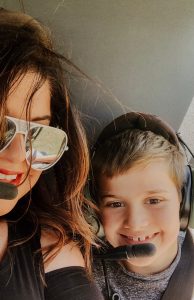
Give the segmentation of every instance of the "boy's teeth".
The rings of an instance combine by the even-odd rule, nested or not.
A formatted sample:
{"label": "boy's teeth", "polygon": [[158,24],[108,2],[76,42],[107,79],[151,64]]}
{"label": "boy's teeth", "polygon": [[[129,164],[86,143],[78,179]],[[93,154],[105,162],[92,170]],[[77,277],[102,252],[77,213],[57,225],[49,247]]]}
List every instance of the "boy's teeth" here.
{"label": "boy's teeth", "polygon": [[15,180],[17,176],[18,175],[7,175],[0,173],[0,179],[5,180],[11,180],[9,181],[14,180]]}
{"label": "boy's teeth", "polygon": [[144,241],[152,237],[152,235],[148,236],[142,237],[144,236],[140,237],[129,237],[129,239],[134,241],[137,242]]}

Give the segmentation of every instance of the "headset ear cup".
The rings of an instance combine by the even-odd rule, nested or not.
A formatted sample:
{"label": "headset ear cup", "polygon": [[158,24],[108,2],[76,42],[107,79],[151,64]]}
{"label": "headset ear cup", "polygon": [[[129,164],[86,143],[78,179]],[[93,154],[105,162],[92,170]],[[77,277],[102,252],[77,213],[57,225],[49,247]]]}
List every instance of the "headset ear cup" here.
{"label": "headset ear cup", "polygon": [[194,174],[194,170],[192,169],[191,168],[192,180],[192,189],[191,193],[192,193],[191,197],[191,201],[190,216],[189,223],[189,227],[194,229],[194,187],[193,182]]}
{"label": "headset ear cup", "polygon": [[191,208],[192,204],[192,171],[190,166],[188,164],[185,168],[185,178],[182,190],[182,198],[180,210],[180,229],[183,231],[185,231],[190,224],[194,223],[194,214],[192,217],[192,212]]}
{"label": "headset ear cup", "polygon": [[191,210],[189,222],[189,227],[193,229],[194,229],[194,215],[193,202],[191,205]]}
{"label": "headset ear cup", "polygon": [[[99,218],[97,215],[97,213],[92,209],[90,209],[87,214],[86,216],[88,223],[92,226],[93,230],[93,231],[96,235],[96,236],[100,238],[104,237],[104,230]],[[84,192],[85,196],[96,205],[96,201],[95,197],[93,193],[93,189],[92,186],[91,181],[89,178],[88,181],[85,187]]]}
{"label": "headset ear cup", "polygon": [[94,221],[93,226],[96,230],[95,229],[95,234],[96,234],[98,238],[103,238],[105,236],[104,229],[102,225],[102,224],[97,216],[93,216],[94,220],[93,219],[93,223]]}

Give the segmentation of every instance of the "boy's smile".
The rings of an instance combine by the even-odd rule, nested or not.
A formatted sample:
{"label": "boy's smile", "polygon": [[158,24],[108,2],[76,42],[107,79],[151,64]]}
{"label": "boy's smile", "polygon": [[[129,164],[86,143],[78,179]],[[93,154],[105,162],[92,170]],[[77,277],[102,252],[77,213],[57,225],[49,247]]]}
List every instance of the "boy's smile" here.
{"label": "boy's smile", "polygon": [[125,245],[128,244],[130,245],[137,244],[151,243],[156,235],[160,234],[158,233],[153,233],[155,234],[146,235],[132,236],[128,236],[124,234],[120,234],[121,238],[121,244]]}
{"label": "boy's smile", "polygon": [[169,168],[164,159],[156,159],[145,165],[140,164],[130,169],[125,173],[111,177],[113,178],[102,175],[99,180],[100,207],[101,211],[102,221],[104,227],[106,238],[114,247],[129,244],[134,244],[153,243],[156,248],[156,253],[150,257],[133,258],[125,262],[125,264],[129,270],[143,274],[160,272],[170,265],[177,253],[177,238],[179,233],[180,223],[179,219],[180,199],[176,186],[170,176]]}

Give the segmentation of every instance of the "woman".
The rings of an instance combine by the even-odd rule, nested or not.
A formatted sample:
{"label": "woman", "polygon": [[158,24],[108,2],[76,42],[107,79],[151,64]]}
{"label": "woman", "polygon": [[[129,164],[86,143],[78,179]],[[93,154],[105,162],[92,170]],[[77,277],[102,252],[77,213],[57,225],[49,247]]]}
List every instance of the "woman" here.
{"label": "woman", "polygon": [[88,173],[88,156],[85,137],[76,114],[72,109],[69,100],[65,79],[68,73],[63,70],[62,64],[71,65],[66,59],[54,52],[49,33],[40,23],[25,14],[0,9],[0,124],[1,132],[0,155],[0,182],[5,182],[16,186],[18,193],[12,200],[0,199],[0,214],[1,218],[0,229],[1,242],[0,247],[0,259],[1,263],[0,274],[0,299],[37,299],[86,299],[101,299],[99,292],[88,276],[90,268],[90,246],[94,238],[82,212],[89,205],[83,197],[82,190]]}

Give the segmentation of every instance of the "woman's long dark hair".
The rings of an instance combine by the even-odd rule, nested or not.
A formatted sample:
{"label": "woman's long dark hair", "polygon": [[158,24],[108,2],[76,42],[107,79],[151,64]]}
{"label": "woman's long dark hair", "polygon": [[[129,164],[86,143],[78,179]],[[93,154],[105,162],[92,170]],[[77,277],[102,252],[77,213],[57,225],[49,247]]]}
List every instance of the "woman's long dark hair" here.
{"label": "woman's long dark hair", "polygon": [[[66,83],[69,77],[68,67],[76,67],[67,59],[54,51],[48,29],[29,16],[21,13],[13,12],[2,9],[0,11],[0,80],[1,84],[0,89],[0,125],[3,129],[3,118],[6,112],[6,100],[11,87],[28,72],[34,72],[36,75],[36,79],[33,85],[33,91],[27,100],[28,102],[28,109],[27,114],[30,114],[30,106],[33,95],[47,79],[49,81],[51,89],[51,126],[62,128],[67,133],[69,150],[65,153],[57,164],[50,170],[42,174],[36,185],[29,194],[20,200],[12,212],[8,214],[7,219],[13,222],[16,215],[21,215],[22,207],[24,212],[26,209],[26,204],[31,197],[32,200],[23,218],[30,220],[34,225],[34,229],[29,236],[33,236],[39,226],[46,230],[50,230],[56,235],[57,239],[55,244],[47,249],[45,256],[45,260],[49,258],[51,253],[55,255],[61,248],[66,243],[73,240],[78,243],[83,254],[88,269],[90,269],[90,249],[93,239],[93,235],[84,215],[84,210],[91,204],[84,198],[83,189],[87,177],[89,165],[87,145],[84,132],[79,120],[79,115],[71,106],[69,99],[69,95]],[[18,244],[17,240],[10,246],[12,247]],[[26,241],[30,238],[27,236]]]}

